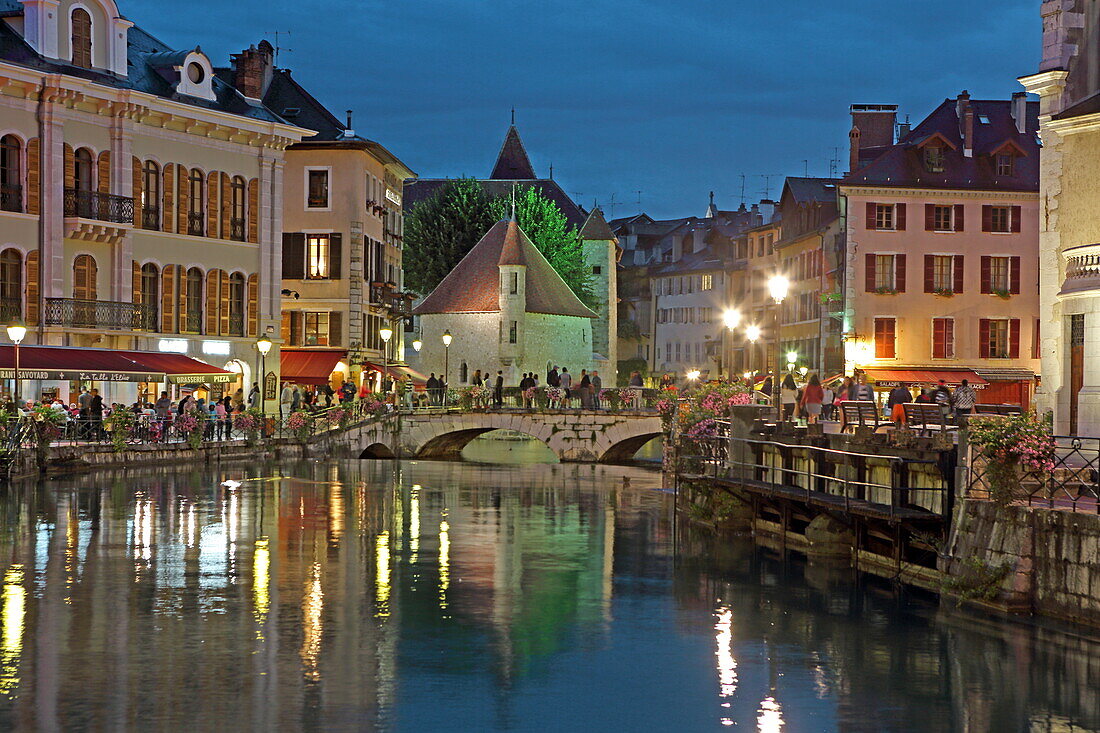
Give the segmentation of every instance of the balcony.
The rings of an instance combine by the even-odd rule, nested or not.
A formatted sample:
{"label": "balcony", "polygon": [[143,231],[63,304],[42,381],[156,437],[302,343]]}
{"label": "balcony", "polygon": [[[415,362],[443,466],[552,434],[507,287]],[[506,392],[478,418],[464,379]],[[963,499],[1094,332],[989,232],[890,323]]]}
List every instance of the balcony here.
{"label": "balcony", "polygon": [[92,329],[157,331],[156,309],[152,305],[110,301],[83,300],[63,298],[46,298],[43,314],[43,323],[48,326],[60,326]]}
{"label": "balcony", "polygon": [[202,310],[191,310],[180,314],[180,333],[202,333]]}
{"label": "balcony", "polygon": [[6,324],[11,322],[17,318],[22,318],[22,303],[20,299],[16,298],[0,298],[0,322]]}
{"label": "balcony", "polygon": [[146,230],[155,231],[159,231],[161,227],[160,224],[160,211],[159,207],[149,207],[147,206],[142,208],[142,228]]}
{"label": "balcony", "polygon": [[229,330],[227,335],[231,336],[242,337],[245,335],[245,318],[243,313],[229,313]]}
{"label": "balcony", "polygon": [[201,212],[189,212],[187,222],[187,233],[192,236],[204,236],[205,215]]}
{"label": "balcony", "polygon": [[96,192],[73,189],[65,189],[64,200],[64,206],[65,216],[118,224],[132,224],[134,217],[134,198]]}
{"label": "balcony", "polygon": [[4,184],[0,186],[0,210],[10,212],[23,213],[22,194],[22,186],[14,184]]}
{"label": "balcony", "polygon": [[237,241],[245,242],[246,234],[246,223],[244,218],[232,218],[230,221],[230,232],[229,239]]}
{"label": "balcony", "polygon": [[1088,292],[1100,291],[1100,244],[1089,244],[1064,249],[1062,254],[1066,261],[1065,273],[1065,279],[1059,295],[1063,297],[1070,297]]}

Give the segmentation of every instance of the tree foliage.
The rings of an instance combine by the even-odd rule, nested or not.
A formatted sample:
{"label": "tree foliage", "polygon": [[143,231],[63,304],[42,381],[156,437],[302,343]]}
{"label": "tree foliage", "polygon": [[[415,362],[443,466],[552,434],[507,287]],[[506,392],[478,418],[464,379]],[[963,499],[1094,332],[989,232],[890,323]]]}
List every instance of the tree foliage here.
{"label": "tree foliage", "polygon": [[[511,216],[512,196],[491,197],[475,179],[457,179],[444,184],[434,195],[413,207],[406,219],[404,263],[407,287],[426,295],[447,275],[497,221]],[[578,232],[568,221],[560,208],[536,187],[522,186],[515,190],[515,210],[517,222],[533,243],[563,279],[585,304],[593,307],[595,299],[591,291],[589,269],[586,265]]]}

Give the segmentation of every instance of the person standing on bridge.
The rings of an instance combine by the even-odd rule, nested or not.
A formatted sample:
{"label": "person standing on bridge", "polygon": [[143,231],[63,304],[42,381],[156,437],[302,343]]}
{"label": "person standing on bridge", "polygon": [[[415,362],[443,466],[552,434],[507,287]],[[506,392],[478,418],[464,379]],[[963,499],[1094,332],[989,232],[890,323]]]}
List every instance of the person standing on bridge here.
{"label": "person standing on bridge", "polygon": [[559,374],[557,365],[554,366],[547,374],[546,382],[549,387],[559,387],[560,383]]}
{"label": "person standing on bridge", "polygon": [[593,370],[590,381],[591,383],[592,399],[593,407],[596,411],[600,409],[600,394],[602,390],[602,380],[597,370]]}
{"label": "person standing on bridge", "polygon": [[967,379],[963,379],[959,388],[956,389],[953,396],[953,401],[956,417],[965,417],[970,415],[977,400],[977,395],[974,389],[970,387]]}
{"label": "person standing on bridge", "polygon": [[498,369],[493,391],[493,398],[494,408],[499,409],[503,407],[503,390],[504,380],[502,371]]}
{"label": "person standing on bridge", "polygon": [[562,367],[561,373],[559,379],[559,386],[564,392],[563,407],[569,406],[568,405],[572,395],[571,391],[572,383],[572,375],[570,375],[566,367]]}
{"label": "person standing on bridge", "polygon": [[591,408],[591,381],[586,369],[582,369],[580,373],[580,380],[578,388],[580,399],[580,405],[582,409]]}

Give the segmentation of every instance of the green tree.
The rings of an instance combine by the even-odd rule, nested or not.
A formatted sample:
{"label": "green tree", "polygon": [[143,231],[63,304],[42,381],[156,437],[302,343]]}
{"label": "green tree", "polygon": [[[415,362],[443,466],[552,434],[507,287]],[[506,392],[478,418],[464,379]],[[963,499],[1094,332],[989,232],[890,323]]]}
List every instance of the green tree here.
{"label": "green tree", "polygon": [[[424,295],[433,290],[497,221],[511,216],[512,196],[491,197],[475,179],[464,178],[447,182],[436,193],[413,207],[406,218],[403,256],[406,286]],[[518,187],[515,194],[516,218],[520,226],[563,279],[585,304],[593,307],[595,299],[590,290],[590,279],[578,233],[569,223],[560,208],[536,187]]]}

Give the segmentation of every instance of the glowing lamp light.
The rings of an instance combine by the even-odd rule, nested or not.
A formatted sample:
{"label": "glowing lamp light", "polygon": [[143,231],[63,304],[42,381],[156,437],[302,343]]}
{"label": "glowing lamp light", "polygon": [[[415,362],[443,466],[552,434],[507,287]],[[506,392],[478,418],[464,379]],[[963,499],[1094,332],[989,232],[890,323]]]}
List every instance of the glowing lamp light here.
{"label": "glowing lamp light", "polygon": [[775,275],[768,282],[768,286],[770,294],[774,301],[778,304],[784,300],[788,292],[790,283],[787,277],[780,275]]}
{"label": "glowing lamp light", "polygon": [[738,327],[741,321],[741,313],[736,309],[729,309],[725,311],[723,316],[726,327],[732,332]]}
{"label": "glowing lamp light", "polygon": [[744,379],[748,380],[752,378],[752,372],[746,372],[742,375]]}
{"label": "glowing lamp light", "polygon": [[442,340],[445,347],[449,347],[451,343],[453,338],[449,330],[446,330],[442,336]]}
{"label": "glowing lamp light", "polygon": [[412,342],[412,346],[415,352],[419,353],[424,343],[418,338]]}
{"label": "glowing lamp light", "polygon": [[756,325],[751,325],[746,328],[746,335],[749,341],[754,343],[762,336],[762,329]]}
{"label": "glowing lamp light", "polygon": [[265,336],[256,342],[256,346],[261,355],[265,357],[269,352],[273,344],[271,340]]}
{"label": "glowing lamp light", "polygon": [[787,361],[789,364],[793,364],[797,362],[798,356],[797,352],[793,351],[787,352]]}
{"label": "glowing lamp light", "polygon": [[689,380],[693,381],[697,380],[701,375],[701,371],[697,370],[692,370],[688,372],[686,376]]}
{"label": "glowing lamp light", "polygon": [[8,337],[13,343],[18,344],[24,339],[27,329],[22,320],[17,318],[6,327]]}
{"label": "glowing lamp light", "polygon": [[382,339],[386,344],[391,338],[393,334],[392,328],[387,325],[379,329],[379,335]]}
{"label": "glowing lamp light", "polygon": [[799,369],[799,370],[802,377],[806,377],[807,374],[809,370],[808,367],[804,366]]}

